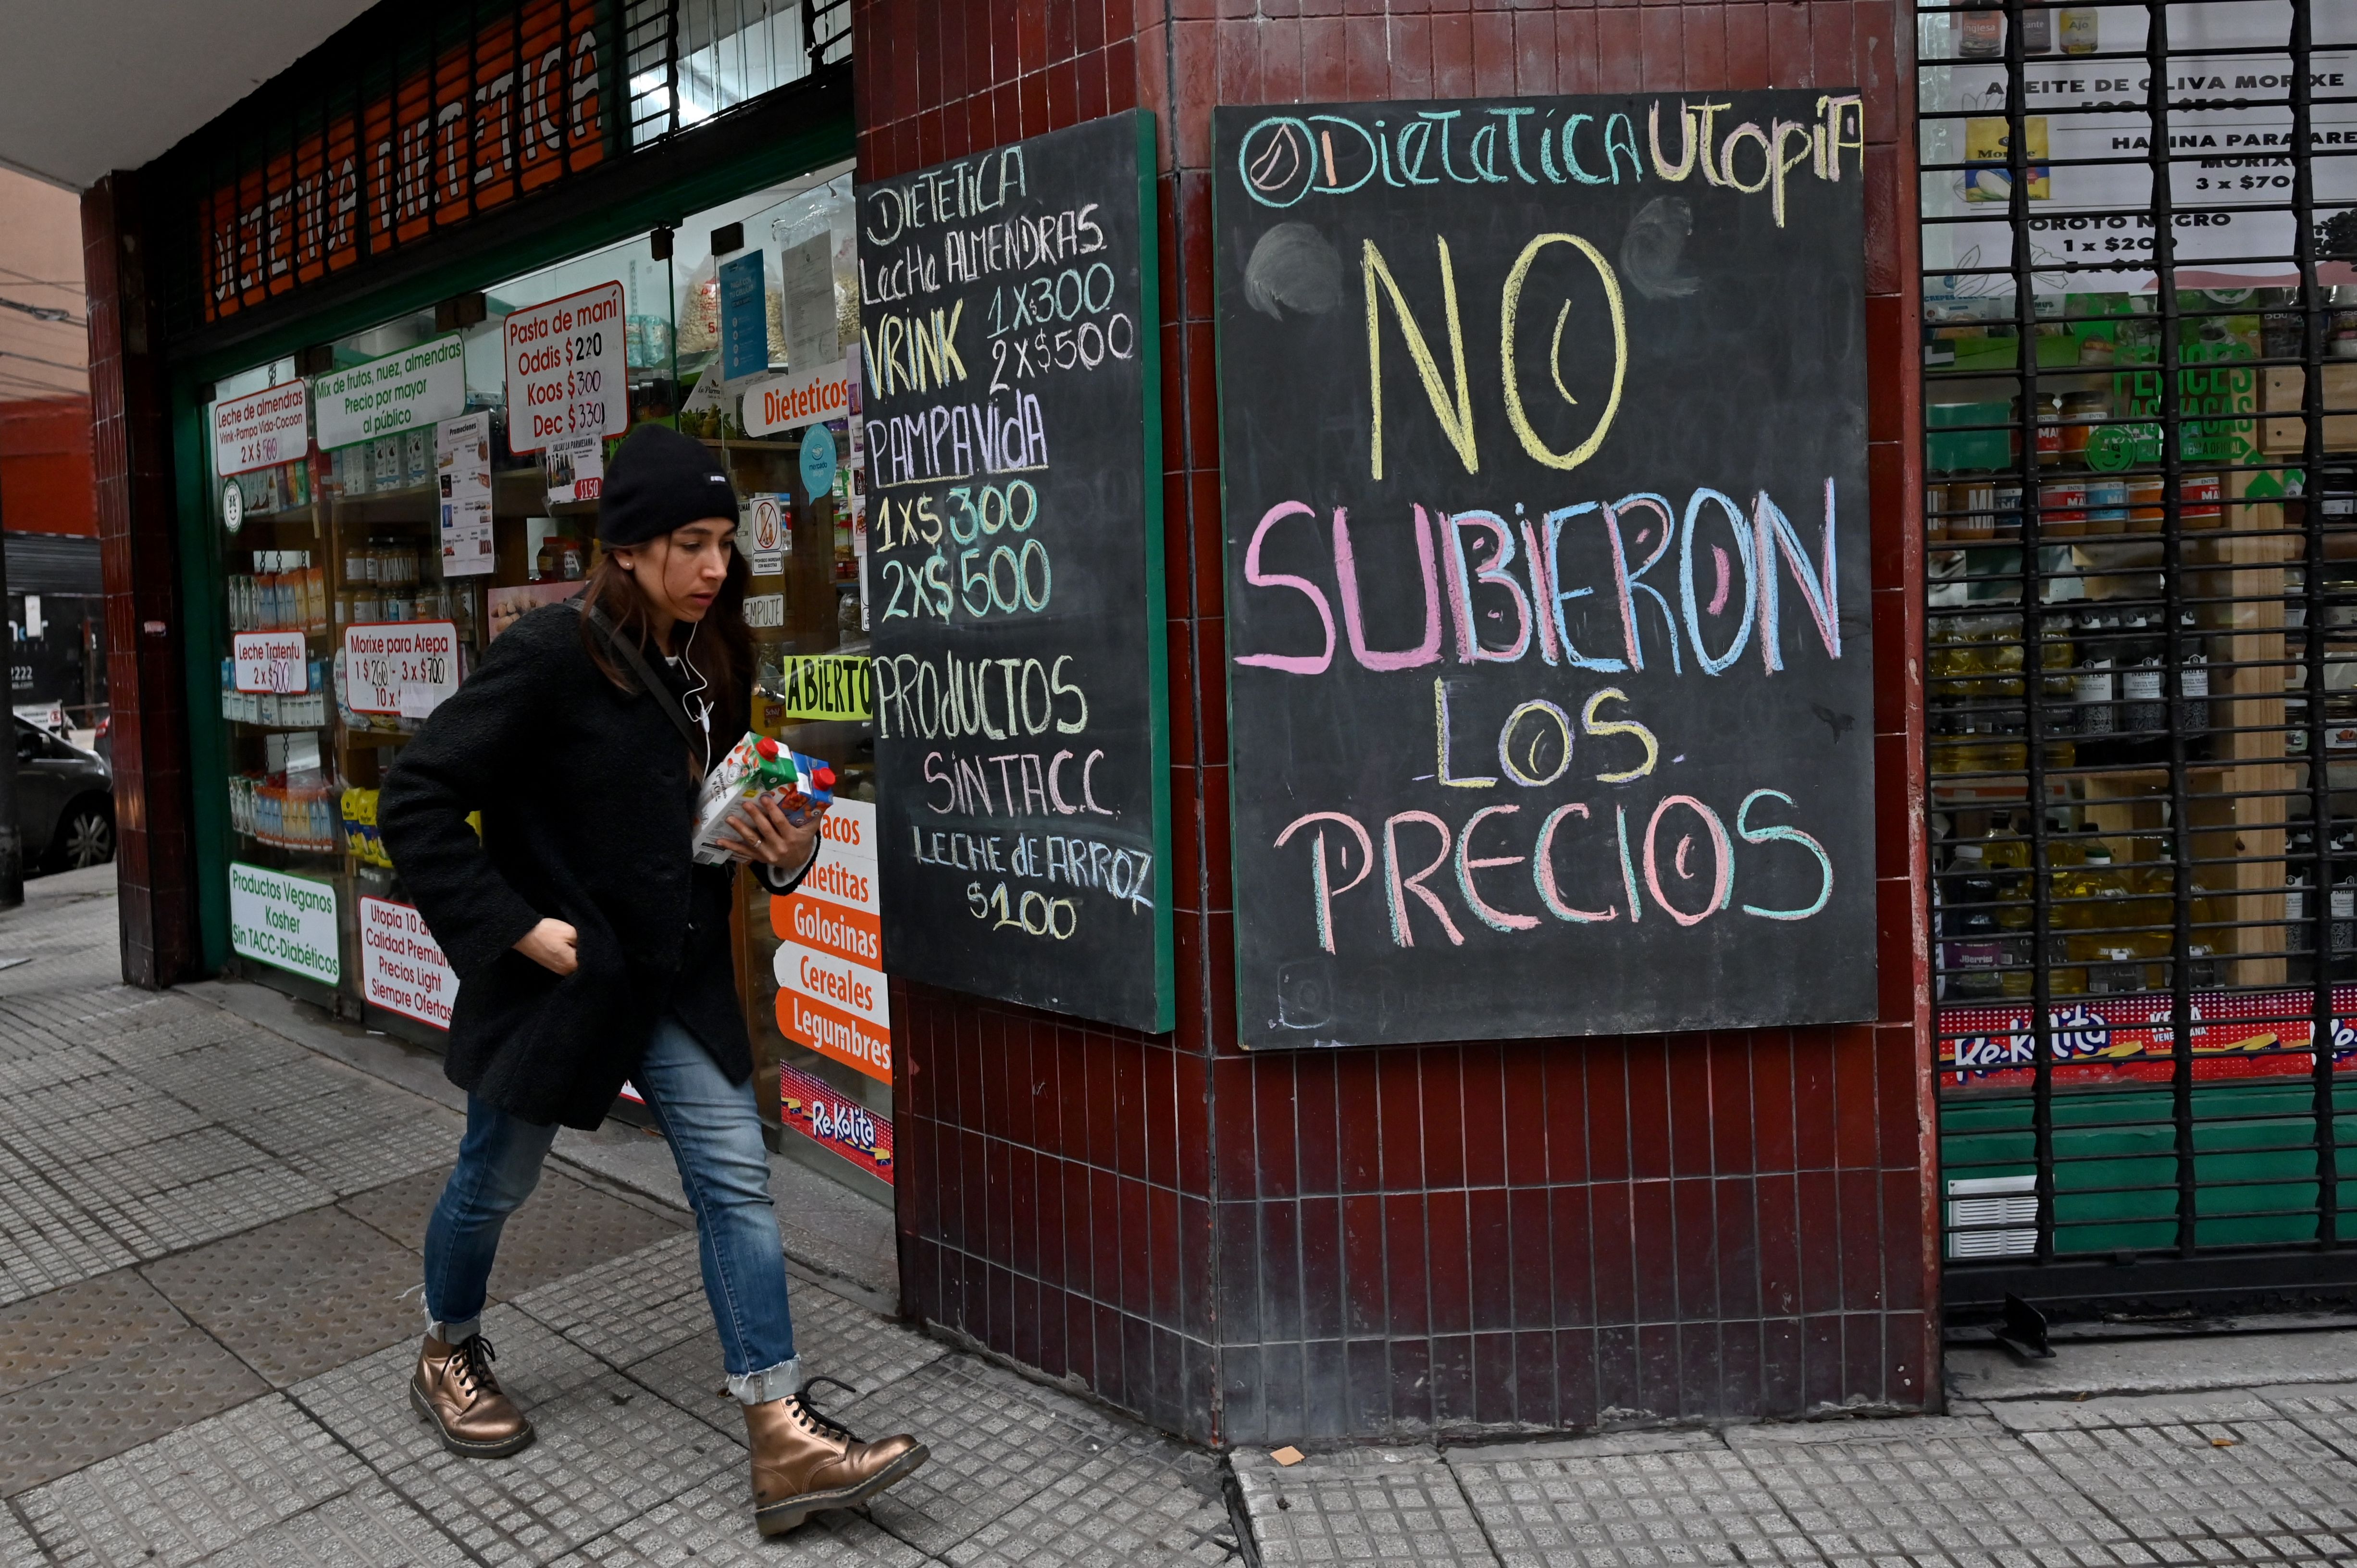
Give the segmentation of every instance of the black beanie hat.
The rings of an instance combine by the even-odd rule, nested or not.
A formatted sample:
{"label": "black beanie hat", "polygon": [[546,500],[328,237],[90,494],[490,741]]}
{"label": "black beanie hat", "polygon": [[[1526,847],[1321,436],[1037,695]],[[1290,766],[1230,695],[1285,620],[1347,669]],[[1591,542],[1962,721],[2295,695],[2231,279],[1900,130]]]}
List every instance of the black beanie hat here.
{"label": "black beanie hat", "polygon": [[720,518],[734,521],[739,510],[737,494],[717,456],[694,438],[661,424],[644,422],[631,430],[617,449],[596,520],[598,539],[608,547],[640,544],[700,520]]}

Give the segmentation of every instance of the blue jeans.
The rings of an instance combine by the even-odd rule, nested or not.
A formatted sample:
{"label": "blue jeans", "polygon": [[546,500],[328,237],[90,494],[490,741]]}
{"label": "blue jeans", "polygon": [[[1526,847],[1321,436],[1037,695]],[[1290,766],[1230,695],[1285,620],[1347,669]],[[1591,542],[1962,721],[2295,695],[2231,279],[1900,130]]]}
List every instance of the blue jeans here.
{"label": "blue jeans", "polygon": [[[696,1219],[703,1281],[721,1340],[730,1391],[746,1404],[793,1395],[800,1387],[780,1236],[768,1187],[769,1170],[751,1083],[732,1086],[686,1028],[666,1015],[658,1025],[632,1079],[669,1144]],[[429,1222],[425,1242],[425,1303],[434,1337],[456,1344],[477,1332],[500,1233],[507,1218],[533,1191],[557,1129],[524,1122],[470,1095],[466,1132],[457,1161]]]}

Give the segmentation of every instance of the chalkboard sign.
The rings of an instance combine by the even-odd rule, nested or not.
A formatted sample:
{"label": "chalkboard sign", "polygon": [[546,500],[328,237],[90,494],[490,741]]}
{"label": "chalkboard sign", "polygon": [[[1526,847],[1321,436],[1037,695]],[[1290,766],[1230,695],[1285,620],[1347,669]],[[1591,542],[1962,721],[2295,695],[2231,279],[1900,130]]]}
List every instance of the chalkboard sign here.
{"label": "chalkboard sign", "polygon": [[885,968],[914,980],[1154,1032],[1173,1026],[1168,728],[1161,521],[1153,121],[1133,111],[857,188],[866,434],[870,494],[870,580]]}
{"label": "chalkboard sign", "polygon": [[1695,96],[1348,103],[1215,110],[1214,224],[1223,465],[1239,1028],[1246,1046],[1347,1045],[1782,1025],[1871,1017],[1876,1006],[1861,102],[1854,92],[1755,91]]}

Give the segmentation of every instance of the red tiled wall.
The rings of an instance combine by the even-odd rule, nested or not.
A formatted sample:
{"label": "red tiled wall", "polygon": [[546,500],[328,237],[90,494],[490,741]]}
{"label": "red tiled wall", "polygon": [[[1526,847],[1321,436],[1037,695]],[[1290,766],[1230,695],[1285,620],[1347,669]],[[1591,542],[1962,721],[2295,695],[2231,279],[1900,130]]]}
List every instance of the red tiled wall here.
{"label": "red tiled wall", "polygon": [[125,981],[152,988],[193,975],[199,962],[189,835],[185,685],[178,655],[179,607],[167,398],[151,325],[154,307],[145,279],[137,177],[116,173],[93,187],[82,199],[92,451],[104,591],[123,967]]}
{"label": "red tiled wall", "polygon": [[[1500,1425],[1577,1429],[1627,1412],[1673,1417],[1792,1415],[1827,1404],[1926,1408],[1938,1401],[1921,909],[1921,693],[1909,651],[1920,647],[1913,230],[1906,15],[1886,1],[1504,7],[1377,0],[857,0],[860,174],[883,177],[1136,104],[1161,120],[1166,489],[1179,1003],[1176,1034],[1150,1039],[896,982],[903,1287],[911,1311],[1195,1438],[1241,1444]],[[1214,102],[1855,85],[1867,92],[1868,269],[1882,1022],[1875,1026],[1246,1056],[1234,1046],[1207,127]]]}

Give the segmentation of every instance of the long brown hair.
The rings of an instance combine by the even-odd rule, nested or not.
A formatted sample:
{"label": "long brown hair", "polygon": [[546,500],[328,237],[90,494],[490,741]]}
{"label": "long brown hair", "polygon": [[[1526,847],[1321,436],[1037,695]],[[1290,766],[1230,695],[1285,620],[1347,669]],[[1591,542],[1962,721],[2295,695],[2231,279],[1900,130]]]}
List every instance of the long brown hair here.
{"label": "long brown hair", "polygon": [[[716,757],[736,742],[737,727],[747,722],[754,667],[752,640],[742,612],[750,572],[742,555],[732,549],[726,580],[696,629],[688,661],[706,683],[705,697],[713,703],[712,756]],[[647,602],[633,575],[609,553],[605,553],[589,575],[582,598],[585,606],[600,609],[617,632],[664,656],[674,650],[658,647]],[[601,672],[618,687],[630,691],[636,687],[586,613],[581,618],[581,633],[587,652]]]}

